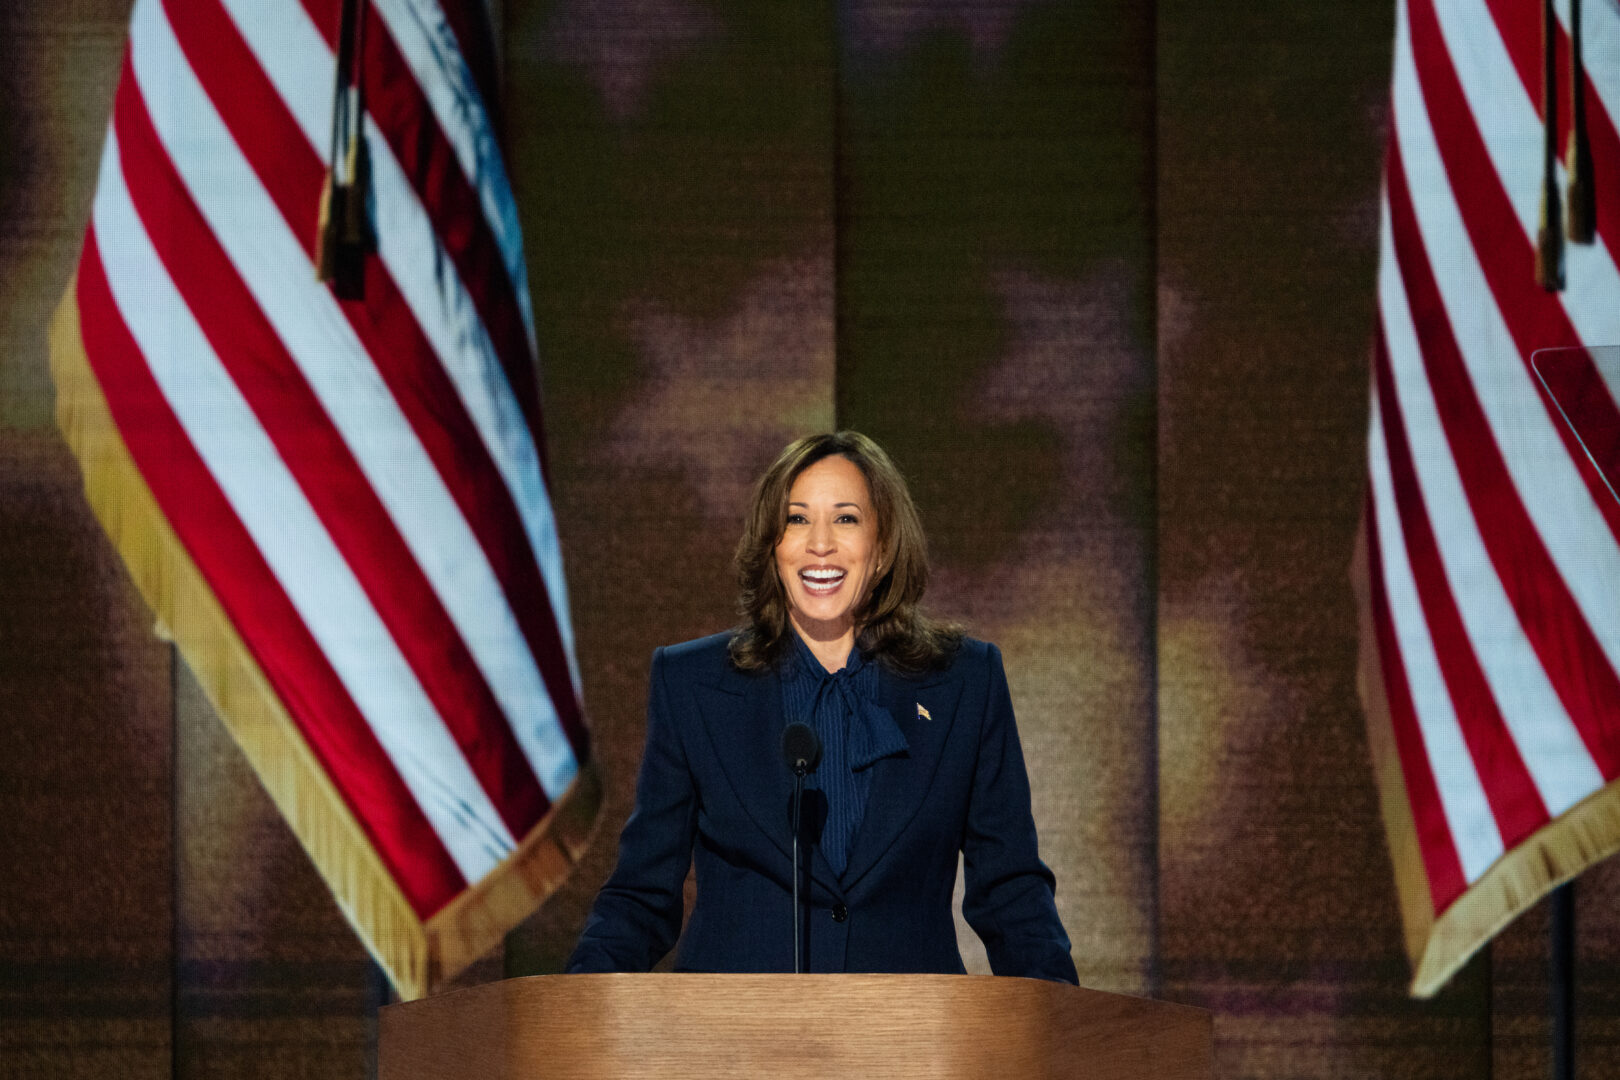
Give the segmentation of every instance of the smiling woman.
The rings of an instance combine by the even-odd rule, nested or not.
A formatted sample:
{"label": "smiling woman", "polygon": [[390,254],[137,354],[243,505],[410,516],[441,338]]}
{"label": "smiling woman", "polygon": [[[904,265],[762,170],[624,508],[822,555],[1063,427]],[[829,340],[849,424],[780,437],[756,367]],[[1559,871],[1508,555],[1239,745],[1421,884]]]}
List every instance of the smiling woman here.
{"label": "smiling woman", "polygon": [[[960,852],[967,880],[962,913],[983,940],[994,972],[1076,982],[1068,941],[1053,904],[1054,879],[1038,855],[1027,778],[999,650],[921,612],[928,562],[921,524],[902,476],[881,448],[856,432],[802,438],[785,449],[757,483],[736,559],[745,624],[732,632],[657,650],[651,667],[647,740],[634,810],[620,839],[618,866],[600,894],[568,966],[570,971],[645,971],[676,945],[687,867],[697,865],[697,900],[675,966],[694,971],[963,972],[950,904]],[[808,852],[802,954],[794,957],[792,836],[787,813],[790,776],[776,749],[789,722],[809,724],[823,742],[823,758],[809,785],[819,797],[800,838]]]}
{"label": "smiling woman", "polygon": [[[753,672],[776,663],[790,641],[789,626],[808,642],[829,671],[839,669],[859,633],[863,651],[883,659],[890,667],[913,674],[936,667],[953,655],[962,641],[961,628],[929,618],[920,607],[929,574],[925,534],[902,474],[879,445],[855,431],[804,437],[785,448],[756,484],[735,559],[742,610],[748,621],[731,636],[730,656],[737,668]],[[847,545],[861,544],[873,555],[871,571],[831,592],[840,602],[840,651],[814,644],[833,628],[808,625],[823,617],[824,607],[806,605],[826,595],[804,581],[829,575],[803,574],[825,556],[824,570],[848,570],[857,563]],[[827,533],[819,536],[814,527],[818,510],[826,519]],[[855,524],[839,519],[852,514]],[[835,545],[810,549],[809,544]]]}

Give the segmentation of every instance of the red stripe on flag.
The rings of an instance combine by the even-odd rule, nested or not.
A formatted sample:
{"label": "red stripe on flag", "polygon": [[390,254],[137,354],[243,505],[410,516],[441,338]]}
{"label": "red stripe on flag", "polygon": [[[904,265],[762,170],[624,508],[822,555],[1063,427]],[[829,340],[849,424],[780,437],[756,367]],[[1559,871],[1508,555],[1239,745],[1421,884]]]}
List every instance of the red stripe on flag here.
{"label": "red stripe on flag", "polygon": [[[1533,285],[1534,250],[1498,177],[1447,52],[1431,0],[1412,0],[1408,8],[1415,64],[1436,139],[1449,178],[1467,177],[1467,182],[1450,184],[1481,268],[1527,370],[1532,352],[1544,348],[1582,345],[1557,295]],[[1603,480],[1542,394],[1552,422],[1616,541],[1620,543],[1620,506],[1609,495]],[[1604,427],[1620,427],[1620,410],[1611,402],[1604,414]]]}
{"label": "red stripe on flag", "polygon": [[[377,366],[486,554],[543,677],[567,737],[580,761],[587,755],[588,740],[550,600],[516,506],[458,394],[381,260],[370,256],[364,262],[364,300],[339,302],[355,333],[371,357],[388,359]],[[236,141],[295,235],[314,238],[324,168],[218,0],[187,3],[182,19],[169,19],[185,54]]]}
{"label": "red stripe on flag", "polygon": [[[1595,178],[1596,220],[1599,236],[1615,235],[1615,225],[1620,222],[1620,185],[1611,182],[1620,166],[1620,136],[1589,76],[1583,86],[1583,103]],[[1542,96],[1542,62],[1540,4],[1508,3],[1503,0],[1485,0],[1502,40],[1529,98],[1540,116],[1546,116]],[[1560,24],[1557,29],[1558,147],[1567,147],[1572,122],[1570,37]],[[1588,12],[1584,18],[1603,17],[1603,12]],[[1592,60],[1589,44],[1586,61]]]}
{"label": "red stripe on flag", "polygon": [[1388,602],[1375,504],[1369,491],[1363,516],[1367,527],[1369,597],[1387,708],[1435,913],[1439,915],[1467,889],[1467,883],[1443,807],[1432,768],[1423,740]]}
{"label": "red stripe on flag", "polygon": [[[542,460],[544,455],[543,420],[540,408],[537,372],[505,262],[478,195],[438,123],[426,97],[392,35],[380,18],[373,17],[366,26],[363,72],[366,105],[427,211],[484,323]],[[341,0],[300,0],[332,49],[337,47]]]}
{"label": "red stripe on flag", "polygon": [[191,198],[160,142],[129,66],[125,66],[114,120],[126,181],[136,208],[185,302],[368,596],[478,779],[515,837],[522,837],[543,818],[550,806],[491,690],[446,610],[341,436]]}
{"label": "red stripe on flag", "polygon": [[1438,662],[1461,729],[1505,845],[1511,847],[1549,820],[1549,815],[1500,712],[1459,611],[1424,501],[1415,468],[1382,334],[1375,342],[1375,374],[1394,495],[1413,575]]}
{"label": "red stripe on flag", "polygon": [[79,270],[77,296],[86,355],[129,452],[159,506],[277,694],[293,714],[309,718],[304,731],[312,752],[331,778],[417,915],[427,918],[464,890],[467,884],[400,777],[175,416],[123,320],[109,288],[93,228],[88,232]]}
{"label": "red stripe on flag", "polygon": [[1620,773],[1620,682],[1545,545],[1516,488],[1468,372],[1423,243],[1399,147],[1392,139],[1385,168],[1395,254],[1419,340],[1425,371],[1475,520],[1495,571],[1523,629],[1553,687],[1606,781]]}

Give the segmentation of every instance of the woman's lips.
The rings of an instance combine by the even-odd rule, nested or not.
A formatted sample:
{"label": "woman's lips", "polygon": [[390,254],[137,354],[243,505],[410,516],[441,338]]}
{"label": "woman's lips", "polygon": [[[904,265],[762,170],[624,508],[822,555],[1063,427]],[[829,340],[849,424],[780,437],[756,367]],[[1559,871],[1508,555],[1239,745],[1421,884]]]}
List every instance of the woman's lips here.
{"label": "woman's lips", "polygon": [[814,596],[824,596],[833,594],[840,588],[846,576],[846,571],[834,568],[807,568],[798,572],[801,582],[807,593]]}

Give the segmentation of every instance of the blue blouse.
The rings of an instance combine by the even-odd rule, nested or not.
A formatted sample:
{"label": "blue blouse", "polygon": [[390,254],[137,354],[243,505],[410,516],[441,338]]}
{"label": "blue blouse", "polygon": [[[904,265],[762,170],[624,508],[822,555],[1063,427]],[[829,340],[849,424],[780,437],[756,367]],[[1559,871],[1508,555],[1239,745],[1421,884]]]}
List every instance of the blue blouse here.
{"label": "blue blouse", "polygon": [[858,648],[853,648],[842,670],[829,674],[797,632],[790,632],[795,645],[784,658],[780,672],[785,723],[805,722],[822,741],[822,758],[816,771],[806,778],[806,789],[820,791],[826,799],[826,818],[820,834],[820,850],[835,873],[842,876],[872,788],[870,766],[888,756],[905,752],[910,745],[891,715],[878,704],[878,671],[875,663],[864,660]]}

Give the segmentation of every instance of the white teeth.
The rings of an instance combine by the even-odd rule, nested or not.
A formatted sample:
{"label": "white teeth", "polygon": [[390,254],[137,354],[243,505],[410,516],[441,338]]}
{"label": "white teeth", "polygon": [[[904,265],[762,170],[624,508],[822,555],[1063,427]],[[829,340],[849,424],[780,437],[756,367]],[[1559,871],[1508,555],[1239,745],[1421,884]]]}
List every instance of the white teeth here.
{"label": "white teeth", "polygon": [[832,568],[817,568],[800,570],[800,576],[805,588],[812,593],[826,592],[830,594],[840,586],[846,575],[845,571]]}

